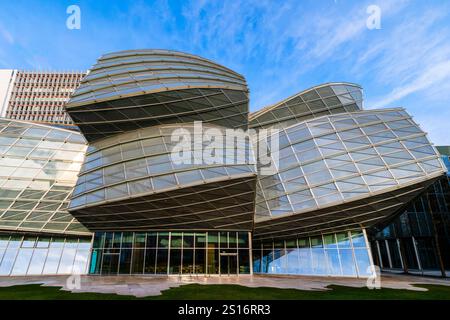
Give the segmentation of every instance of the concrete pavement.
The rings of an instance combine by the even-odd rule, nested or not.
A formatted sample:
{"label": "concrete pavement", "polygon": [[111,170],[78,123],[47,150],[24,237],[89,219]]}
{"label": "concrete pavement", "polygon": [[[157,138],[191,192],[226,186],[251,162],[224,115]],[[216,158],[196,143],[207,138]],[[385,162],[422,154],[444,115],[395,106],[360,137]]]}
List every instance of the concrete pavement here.
{"label": "concrete pavement", "polygon": [[[140,297],[160,295],[161,291],[193,283],[206,285],[211,284],[231,284],[252,287],[263,287],[284,288],[304,290],[330,290],[325,287],[332,285],[339,285],[351,287],[366,287],[366,279],[307,276],[248,275],[234,276],[96,276],[84,275],[79,278],[66,276],[0,277],[0,287],[5,287],[18,285],[37,284],[60,287],[64,290],[75,292],[107,293]],[[402,289],[420,291],[426,291],[426,289],[412,286],[415,284],[433,284],[450,286],[450,279],[412,276],[408,275],[382,274],[381,279],[381,288]]]}

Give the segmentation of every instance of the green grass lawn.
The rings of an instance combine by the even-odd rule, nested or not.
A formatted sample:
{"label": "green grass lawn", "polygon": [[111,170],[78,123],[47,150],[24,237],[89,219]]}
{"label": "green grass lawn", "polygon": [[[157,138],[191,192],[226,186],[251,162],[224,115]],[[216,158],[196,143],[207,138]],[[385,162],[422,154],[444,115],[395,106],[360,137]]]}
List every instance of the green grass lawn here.
{"label": "green grass lawn", "polygon": [[[425,292],[391,289],[370,290],[366,288],[353,288],[333,285],[329,286],[330,291],[307,291],[291,289],[281,289],[264,287],[262,288],[251,288],[235,285],[209,285],[189,284],[163,291],[163,295],[144,298],[146,300],[164,300],[168,299],[181,300],[185,299],[194,300],[243,300],[260,299],[265,300],[280,299],[309,300],[358,300],[377,299],[390,300],[394,299],[399,300],[417,299],[424,300],[450,300],[450,286],[426,285],[419,285],[430,290]],[[73,293],[62,291],[56,287],[43,287],[39,285],[23,285],[3,288],[0,288],[0,300],[10,299],[33,300],[143,300],[130,296],[123,296],[112,294],[82,293]]]}

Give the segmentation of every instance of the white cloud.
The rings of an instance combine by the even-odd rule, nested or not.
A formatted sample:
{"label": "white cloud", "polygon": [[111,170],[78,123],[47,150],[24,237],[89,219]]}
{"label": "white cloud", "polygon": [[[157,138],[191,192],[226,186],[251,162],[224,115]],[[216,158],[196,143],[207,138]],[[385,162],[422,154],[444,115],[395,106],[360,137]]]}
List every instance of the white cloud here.
{"label": "white cloud", "polygon": [[376,102],[373,107],[384,107],[389,105],[413,93],[419,92],[446,81],[450,81],[450,60],[444,61],[431,66],[422,73],[419,77],[408,83],[402,86],[394,88],[386,97]]}
{"label": "white cloud", "polygon": [[425,90],[433,90],[437,87],[443,86],[450,78],[450,45],[448,41],[450,34],[448,27],[437,27],[442,20],[447,18],[448,12],[438,7],[421,13],[419,19],[416,13],[404,15],[402,20],[398,23],[393,24],[389,33],[382,38],[378,38],[376,42],[368,46],[366,50],[362,52],[352,70],[353,73],[370,77],[379,88],[389,88],[388,92],[379,92],[377,97],[368,103],[370,107],[386,107],[393,103],[399,103],[403,99],[415,93],[427,94]]}
{"label": "white cloud", "polygon": [[9,44],[14,44],[15,40],[12,34],[2,26],[0,24],[0,36]]}

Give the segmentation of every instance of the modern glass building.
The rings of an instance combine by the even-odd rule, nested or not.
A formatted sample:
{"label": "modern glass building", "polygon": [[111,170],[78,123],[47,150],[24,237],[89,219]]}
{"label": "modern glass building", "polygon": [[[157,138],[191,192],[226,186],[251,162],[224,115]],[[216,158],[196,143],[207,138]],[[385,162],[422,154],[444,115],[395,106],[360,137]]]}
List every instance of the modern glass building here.
{"label": "modern glass building", "polygon": [[74,272],[82,273],[86,272],[89,258],[91,242],[91,232],[76,220],[67,210],[71,194],[77,180],[87,146],[83,137],[77,132],[54,127],[15,120],[0,118],[0,275],[70,274]]}
{"label": "modern glass building", "polygon": [[362,88],[351,84],[336,83],[322,85],[305,91],[251,115],[249,124],[254,128],[278,128],[279,150],[271,156],[280,160],[276,175],[259,176],[256,192],[255,223],[253,235],[254,272],[347,276],[366,276],[370,265],[379,262],[372,259],[367,236],[378,226],[392,219],[437,180],[441,178],[445,170],[435,149],[431,145],[425,134],[404,109],[362,110]]}
{"label": "modern glass building", "polygon": [[87,145],[82,135],[77,132],[54,127],[7,119],[0,119],[0,211],[0,227],[6,229],[17,231],[45,232],[61,234],[81,234],[90,235],[89,231],[67,212],[70,197],[83,161]]}
{"label": "modern glass building", "polygon": [[404,272],[421,275],[450,276],[450,180],[446,177],[442,177],[422,193],[419,197],[415,199],[392,221],[382,224],[371,230],[370,240],[374,257],[374,261],[382,270],[392,272]]}
{"label": "modern glass building", "polygon": [[[441,156],[429,141],[426,134],[403,108],[364,110],[362,87],[349,83],[328,83],[311,88],[254,113],[248,111],[249,91],[243,76],[210,60],[184,53],[164,50],[132,50],[103,55],[83,79],[65,107],[67,112],[88,143],[76,132],[42,126],[48,132],[39,138],[32,152],[50,149],[80,152],[65,159],[56,167],[71,177],[67,181],[53,178],[31,208],[15,208],[13,202],[20,202],[28,187],[19,187],[9,196],[8,177],[0,189],[6,200],[0,226],[4,236],[0,242],[0,274],[59,274],[74,269],[98,275],[131,274],[287,274],[362,277],[369,275],[371,265],[378,264],[384,269],[445,275],[448,264],[448,209],[448,182]],[[60,189],[66,183],[65,195],[50,201],[46,194]],[[53,131],[68,135],[59,138],[57,146],[50,146]],[[31,172],[23,171],[21,180],[35,181]],[[15,146],[22,140],[17,137],[4,145]],[[260,145],[268,145],[268,153],[261,154]],[[8,130],[2,130],[0,138],[11,136]],[[20,122],[30,130],[38,125]],[[273,171],[264,171],[268,159]],[[26,162],[33,153],[21,154]],[[2,273],[2,254],[7,265]],[[90,252],[90,262],[87,268],[86,252]],[[69,141],[73,136],[79,139],[77,143]],[[233,139],[218,140],[231,134]],[[19,167],[18,160],[13,160],[13,167]],[[43,205],[52,201],[53,207]]]}
{"label": "modern glass building", "polygon": [[[385,271],[394,272],[406,272],[414,274],[448,276],[450,275],[450,181],[448,177],[442,177],[423,192],[420,196],[415,199],[392,221],[373,228],[371,236],[371,244],[375,259],[375,263]],[[450,148],[446,146],[436,146],[446,166],[450,171]]]}
{"label": "modern glass building", "polygon": [[[67,111],[89,142],[89,149],[69,207],[71,214],[95,233],[94,251],[91,272],[104,274],[155,273],[250,273],[250,247],[253,224],[256,180],[256,166],[251,163],[252,151],[248,140],[231,151],[246,154],[243,161],[219,161],[209,164],[202,160],[204,142],[195,143],[195,122],[202,121],[204,130],[214,130],[222,136],[227,129],[248,129],[248,89],[244,78],[235,72],[206,59],[182,53],[157,50],[119,52],[103,56],[91,70],[66,106]],[[176,163],[171,156],[177,146],[172,139],[173,131],[181,129],[192,138],[192,162]],[[225,152],[221,160],[227,160]]]}

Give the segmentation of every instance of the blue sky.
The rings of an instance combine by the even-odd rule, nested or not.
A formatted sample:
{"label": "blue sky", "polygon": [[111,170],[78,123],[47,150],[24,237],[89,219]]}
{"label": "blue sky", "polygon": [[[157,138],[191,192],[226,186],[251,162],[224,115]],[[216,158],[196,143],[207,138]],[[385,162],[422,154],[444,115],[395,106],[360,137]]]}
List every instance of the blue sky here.
{"label": "blue sky", "polygon": [[[450,143],[450,2],[433,0],[359,1],[340,0],[290,1],[240,0],[183,1],[95,0],[88,1],[62,0],[15,0],[0,2],[0,68],[59,70],[84,70],[89,68],[102,53],[126,49],[147,48],[173,49],[197,54],[216,61],[245,75],[250,88],[252,111],[285,98],[311,86],[330,81],[346,81],[361,84],[365,91],[365,108],[388,107],[405,107],[437,145]],[[69,30],[66,26],[66,8],[74,3],[81,8],[81,30]],[[371,30],[366,27],[367,7],[373,3],[381,8],[381,30]]]}

